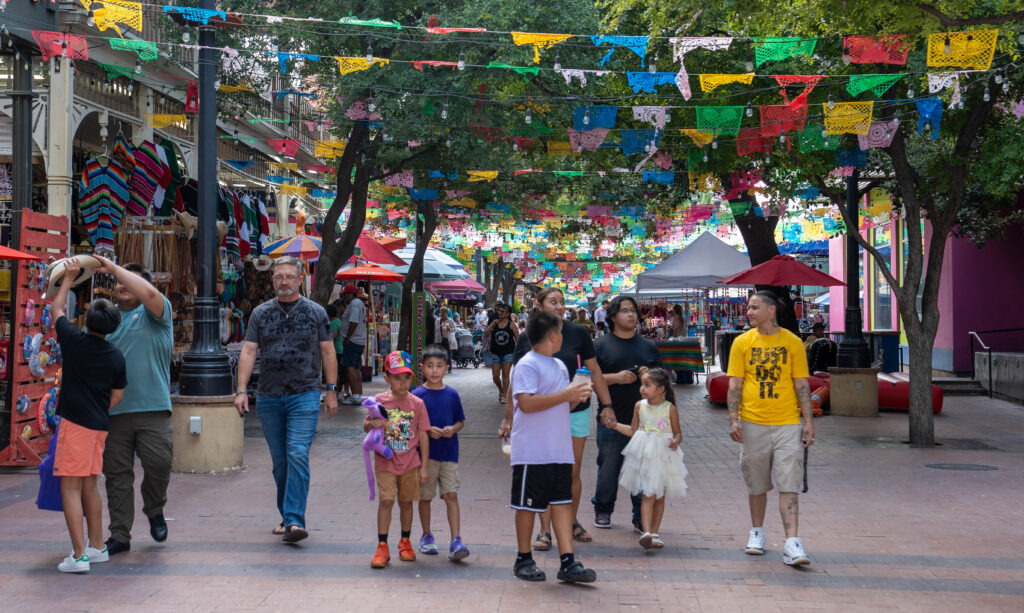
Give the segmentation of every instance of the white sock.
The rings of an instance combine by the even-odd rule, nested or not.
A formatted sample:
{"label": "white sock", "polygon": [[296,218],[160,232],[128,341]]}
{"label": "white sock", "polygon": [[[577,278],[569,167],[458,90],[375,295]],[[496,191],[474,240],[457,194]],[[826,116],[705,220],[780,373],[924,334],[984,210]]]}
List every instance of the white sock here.
{"label": "white sock", "polygon": [[797,546],[801,546],[802,548],[802,544],[801,541],[799,537],[790,537],[786,539],[786,544],[787,546],[791,544],[791,543]]}
{"label": "white sock", "polygon": [[763,526],[761,527],[752,527],[752,531],[756,534],[760,536],[764,535],[764,530]]}

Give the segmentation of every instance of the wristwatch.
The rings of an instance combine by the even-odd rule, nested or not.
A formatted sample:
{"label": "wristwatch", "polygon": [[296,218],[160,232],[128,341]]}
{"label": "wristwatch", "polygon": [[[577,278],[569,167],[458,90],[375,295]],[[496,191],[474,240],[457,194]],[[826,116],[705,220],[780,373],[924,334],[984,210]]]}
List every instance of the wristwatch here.
{"label": "wristwatch", "polygon": [[328,383],[327,385],[326,383],[326,390],[329,391],[336,391],[337,389],[337,385],[332,383]]}
{"label": "wristwatch", "polygon": [[247,392],[247,390],[239,390],[234,393],[235,398],[236,397],[240,395],[248,393]]}
{"label": "wristwatch", "polygon": [[613,408],[613,404],[611,403],[603,403],[599,405],[599,409],[612,408]]}

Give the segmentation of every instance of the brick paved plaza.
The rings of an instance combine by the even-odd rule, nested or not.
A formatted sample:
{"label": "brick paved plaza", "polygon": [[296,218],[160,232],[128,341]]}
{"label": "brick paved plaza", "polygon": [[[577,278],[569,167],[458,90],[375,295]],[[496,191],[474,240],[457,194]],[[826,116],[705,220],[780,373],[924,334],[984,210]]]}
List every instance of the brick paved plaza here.
{"label": "brick paved plaza", "polygon": [[[312,485],[307,519],[311,537],[296,547],[283,544],[269,532],[277,522],[268,453],[255,418],[246,421],[245,471],[221,475],[174,475],[166,511],[171,535],[165,544],[152,542],[139,500],[131,550],[81,576],[59,574],[55,566],[70,549],[62,515],[35,509],[36,472],[0,472],[0,591],[5,611],[510,611],[635,611],[924,610],[1024,611],[1024,516],[1021,489],[1024,472],[1024,407],[986,398],[948,397],[935,429],[942,446],[930,451],[905,448],[906,415],[886,412],[878,418],[822,417],[810,460],[810,492],[801,497],[801,535],[813,563],[800,571],[781,564],[781,525],[771,495],[767,524],[769,552],[760,559],[742,553],[749,525],[744,488],[737,464],[737,446],[728,439],[725,410],[709,406],[702,386],[677,386],[690,488],[686,500],[669,502],[663,525],[664,551],[646,554],[637,544],[622,497],[611,530],[593,530],[590,504],[581,505],[581,517],[595,541],[577,545],[578,557],[599,572],[597,584],[573,587],[553,581],[558,562],[556,552],[535,554],[549,581],[531,585],[513,578],[514,532],[507,503],[510,472],[494,435],[502,412],[488,371],[460,370],[447,381],[461,392],[468,418],[461,446],[463,537],[473,555],[457,566],[443,555],[406,564],[396,559],[397,515],[393,526],[391,567],[372,571],[376,504],[368,501],[361,449],[361,410],[343,406],[335,419],[322,422],[312,453]],[[593,491],[595,444],[590,438],[583,473],[585,501]],[[446,544],[449,537],[440,501],[434,502],[435,535]],[[999,470],[939,470],[928,464],[983,464]],[[413,541],[421,534],[416,520]]]}

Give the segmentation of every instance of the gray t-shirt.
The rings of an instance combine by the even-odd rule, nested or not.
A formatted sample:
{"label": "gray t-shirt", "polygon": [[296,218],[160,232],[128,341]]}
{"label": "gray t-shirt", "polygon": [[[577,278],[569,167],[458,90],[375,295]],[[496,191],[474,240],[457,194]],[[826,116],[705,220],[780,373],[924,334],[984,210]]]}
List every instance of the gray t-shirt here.
{"label": "gray t-shirt", "polygon": [[282,396],[320,389],[321,367],[321,356],[319,343],[332,340],[328,316],[322,306],[301,296],[295,305],[287,309],[275,298],[263,303],[254,309],[249,320],[245,341],[257,343],[260,351],[260,374],[258,382],[258,394],[268,396]]}
{"label": "gray t-shirt", "polygon": [[340,336],[344,339],[348,332],[350,323],[356,323],[355,330],[349,338],[349,342],[359,345],[365,346],[367,337],[366,332],[366,309],[364,303],[358,298],[353,298],[348,304],[345,312],[342,318],[342,323]]}

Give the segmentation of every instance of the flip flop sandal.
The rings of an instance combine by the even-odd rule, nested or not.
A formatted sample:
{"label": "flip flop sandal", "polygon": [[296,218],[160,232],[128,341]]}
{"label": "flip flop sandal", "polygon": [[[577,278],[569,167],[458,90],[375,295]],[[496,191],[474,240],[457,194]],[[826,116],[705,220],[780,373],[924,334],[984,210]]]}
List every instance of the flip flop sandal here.
{"label": "flip flop sandal", "polygon": [[515,576],[526,581],[542,581],[546,580],[546,574],[538,568],[533,560],[524,560],[515,564],[514,569]]}
{"label": "flip flop sandal", "polygon": [[278,536],[282,536],[286,534],[285,525],[282,523],[272,529],[271,534]]}
{"label": "flip flop sandal", "polygon": [[572,534],[574,539],[580,542],[592,542],[592,537],[578,521],[573,526],[573,532]]}
{"label": "flip flop sandal", "polygon": [[308,537],[308,533],[303,528],[295,524],[288,526],[282,540],[287,543],[296,543]]}
{"label": "flip flop sandal", "polygon": [[532,548],[538,551],[547,551],[551,549],[552,545],[552,538],[549,532],[542,532],[538,534]]}

